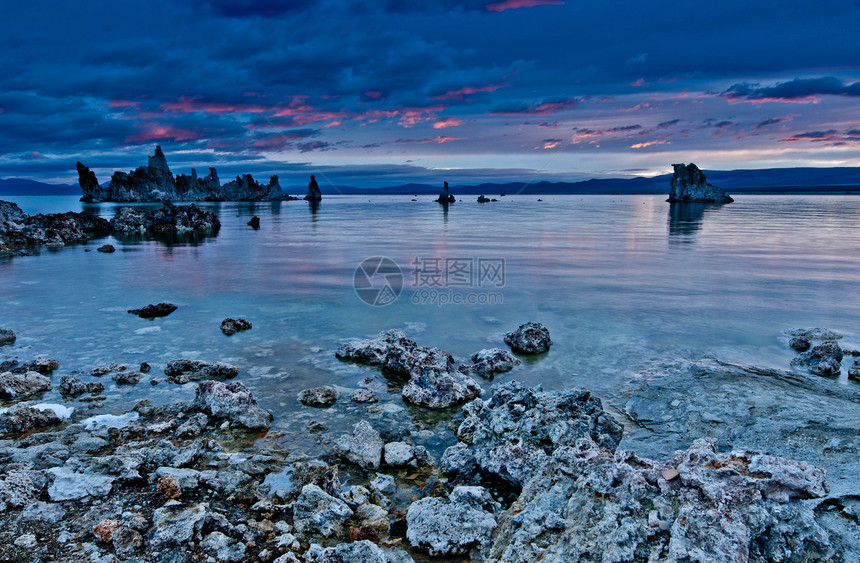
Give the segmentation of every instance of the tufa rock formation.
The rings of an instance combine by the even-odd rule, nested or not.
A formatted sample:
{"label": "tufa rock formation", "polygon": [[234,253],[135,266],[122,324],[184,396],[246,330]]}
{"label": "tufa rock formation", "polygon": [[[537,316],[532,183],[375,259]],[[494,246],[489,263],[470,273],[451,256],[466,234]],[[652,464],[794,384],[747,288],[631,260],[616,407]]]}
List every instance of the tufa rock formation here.
{"label": "tufa rock formation", "polygon": [[456,198],[451,194],[450,195],[449,188],[447,180],[444,184],[443,191],[440,195],[436,200],[439,203],[446,204],[455,202]]}
{"label": "tufa rock formation", "polygon": [[216,170],[210,167],[208,176],[200,179],[193,168],[190,175],[183,174],[174,176],[169,167],[161,147],[157,146],[153,155],[148,158],[148,163],[128,173],[119,171],[114,172],[107,187],[100,186],[93,172],[79,161],[76,166],[82,191],[81,201],[93,203],[106,201],[125,202],[169,201],[246,201],[292,199],[284,194],[280,186],[276,175],[271,176],[269,183],[265,185],[256,182],[250,174],[239,176],[233,181],[221,185]]}
{"label": "tufa rock formation", "polygon": [[310,175],[310,181],[308,185],[308,192],[304,199],[308,201],[321,201],[321,192],[318,184],[316,180],[314,175]]}
{"label": "tufa rock formation", "polygon": [[734,200],[726,194],[724,190],[708,183],[703,172],[694,164],[690,163],[689,165],[681,164],[673,164],[674,172],[671,182],[671,190],[667,201],[671,202],[692,203],[728,203]]}

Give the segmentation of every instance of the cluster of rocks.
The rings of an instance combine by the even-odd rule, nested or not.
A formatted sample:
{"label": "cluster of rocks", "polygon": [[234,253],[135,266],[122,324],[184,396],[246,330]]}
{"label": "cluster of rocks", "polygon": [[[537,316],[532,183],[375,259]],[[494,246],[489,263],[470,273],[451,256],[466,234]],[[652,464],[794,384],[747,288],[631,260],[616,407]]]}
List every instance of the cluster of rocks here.
{"label": "cluster of rocks", "polygon": [[674,172],[670,181],[671,185],[668,201],[676,203],[728,203],[734,201],[724,190],[708,183],[703,172],[694,164],[690,163],[689,165],[681,164],[672,164]]}
{"label": "cluster of rocks", "polygon": [[153,156],[149,157],[147,164],[127,173],[119,171],[114,172],[108,185],[100,186],[94,173],[86,166],[80,162],[76,164],[82,195],[81,200],[85,202],[101,202],[105,201],[128,202],[173,201],[247,201],[293,199],[283,193],[276,175],[271,177],[268,184],[263,185],[254,180],[250,174],[239,176],[234,180],[222,185],[214,168],[209,168],[209,175],[200,179],[193,168],[190,175],[173,175],[160,146],[157,146]]}
{"label": "cluster of rocks", "polygon": [[[792,337],[789,341],[789,346],[801,353],[790,362],[793,367],[803,368],[814,374],[822,376],[838,376],[841,372],[843,358],[848,355],[860,356],[860,351],[843,349],[838,342],[843,336],[827,329],[817,328],[810,328],[806,329],[793,329],[787,332]],[[849,366],[847,370],[848,378],[860,381],[860,359],[855,358],[853,364]],[[817,340],[819,344],[814,344]]]}
{"label": "cluster of rocks", "polygon": [[415,446],[399,440],[386,443],[378,431],[374,429],[369,422],[362,420],[355,424],[352,434],[344,434],[337,439],[334,447],[335,453],[348,461],[366,469],[378,469],[383,463],[392,467],[430,467],[435,465],[435,460],[423,446]]}
{"label": "cluster of rocks", "polygon": [[112,229],[107,220],[89,214],[73,212],[31,216],[22,211],[16,204],[0,200],[0,252],[10,252],[22,246],[43,244],[52,247],[60,247],[66,244],[85,243],[92,237],[108,236]]}
{"label": "cluster of rocks", "polygon": [[110,225],[113,231],[127,235],[174,235],[181,234],[206,235],[215,236],[221,227],[217,214],[203,210],[192,204],[188,206],[176,206],[165,200],[162,208],[150,211],[127,207],[120,207],[110,221]]}
{"label": "cluster of rocks", "polygon": [[449,407],[479,397],[482,391],[478,383],[456,369],[453,357],[442,349],[419,346],[398,329],[380,333],[375,339],[357,340],[344,344],[337,350],[336,355],[339,359],[367,365],[380,366],[386,374],[409,379],[402,389],[402,397],[408,402],[418,405],[433,408]]}
{"label": "cluster of rocks", "polygon": [[[163,208],[147,212],[127,207],[120,208],[110,221],[94,215],[74,212],[48,214],[28,215],[12,202],[0,201],[0,254],[21,253],[21,247],[32,245],[43,245],[56,248],[69,244],[86,243],[92,238],[104,237],[113,233],[149,235],[181,234],[199,236],[216,235],[221,226],[216,214],[202,210],[194,206],[174,206],[166,201]],[[113,245],[104,245],[97,250],[107,253],[115,251]]]}

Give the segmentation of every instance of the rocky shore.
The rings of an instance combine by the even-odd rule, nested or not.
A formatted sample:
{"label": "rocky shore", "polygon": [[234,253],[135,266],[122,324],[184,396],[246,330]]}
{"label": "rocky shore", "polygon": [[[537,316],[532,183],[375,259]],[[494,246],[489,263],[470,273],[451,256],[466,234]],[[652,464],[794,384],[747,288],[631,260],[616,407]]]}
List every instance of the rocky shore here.
{"label": "rocky shore", "polygon": [[[176,236],[195,237],[216,236],[220,228],[220,222],[216,214],[201,209],[195,206],[175,206],[166,201],[161,209],[146,211],[121,206],[110,221],[91,214],[72,212],[30,216],[21,210],[16,203],[0,201],[0,255],[9,254],[25,255],[29,253],[26,247],[40,245],[55,248],[71,244],[86,243],[91,239],[116,234],[122,236]],[[102,252],[114,252],[113,246],[107,245],[97,249]]]}
{"label": "rocky shore", "polygon": [[[316,459],[292,455],[272,428],[273,414],[260,408],[238,369],[224,362],[178,359],[163,368],[169,383],[194,385],[194,400],[155,406],[143,399],[124,412],[93,414],[88,407],[106,388],[101,382],[63,375],[58,385],[66,404],[40,403],[40,397],[56,383],[57,362],[44,358],[0,364],[0,383],[7,406],[0,410],[0,559],[20,561],[171,562],[212,561],[317,562],[500,561],[849,561],[858,555],[857,416],[858,392],[815,372],[829,344],[787,372],[709,362],[655,366],[614,417],[587,388],[546,391],[516,381],[520,359],[503,349],[481,350],[462,366],[446,351],[417,345],[400,330],[385,331],[374,338],[349,341],[335,352],[340,361],[378,368],[406,402],[429,412],[459,404],[464,414],[453,442],[438,460],[406,434],[394,434],[363,418],[347,433],[312,427],[328,453]],[[538,323],[526,323],[505,336],[517,353],[533,355],[551,344],[548,329]],[[296,399],[312,411],[344,399],[333,386],[303,390]],[[136,385],[148,364],[135,371],[113,363],[91,371],[91,378],[110,374],[117,385]],[[795,329],[785,337],[810,339],[810,350],[838,340],[838,335]],[[513,370],[513,378],[486,390],[466,374],[490,375]],[[15,352],[15,331],[2,329],[4,352]],[[350,400],[372,405],[375,393],[360,388]],[[838,349],[843,356],[855,355],[854,349]],[[689,445],[676,451],[679,436]]]}

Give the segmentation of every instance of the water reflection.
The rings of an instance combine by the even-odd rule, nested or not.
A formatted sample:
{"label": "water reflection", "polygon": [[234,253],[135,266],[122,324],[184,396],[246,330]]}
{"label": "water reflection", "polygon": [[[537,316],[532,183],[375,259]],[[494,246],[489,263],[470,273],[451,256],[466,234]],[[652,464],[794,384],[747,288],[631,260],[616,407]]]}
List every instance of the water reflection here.
{"label": "water reflection", "polygon": [[668,215],[668,230],[670,242],[679,243],[687,243],[696,241],[694,235],[701,227],[706,213],[710,213],[714,211],[722,208],[722,204],[692,203],[670,203]]}

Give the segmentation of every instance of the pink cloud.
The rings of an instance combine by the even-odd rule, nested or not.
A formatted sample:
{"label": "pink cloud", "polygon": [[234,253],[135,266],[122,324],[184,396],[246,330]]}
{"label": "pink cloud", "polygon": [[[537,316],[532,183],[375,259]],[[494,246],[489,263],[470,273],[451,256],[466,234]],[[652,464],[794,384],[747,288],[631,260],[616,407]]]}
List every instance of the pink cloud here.
{"label": "pink cloud", "polygon": [[453,117],[449,118],[443,119],[434,123],[433,126],[434,129],[440,129],[450,127],[454,127],[458,126],[463,125],[464,121],[461,119]]}
{"label": "pink cloud", "polygon": [[206,113],[215,114],[238,113],[263,113],[272,110],[265,106],[255,105],[216,103],[200,102],[192,98],[184,98],[184,97],[175,102],[168,102],[164,103],[160,106],[163,111],[174,113]]}
{"label": "pink cloud", "polygon": [[514,9],[533,7],[544,5],[563,5],[566,3],[562,0],[505,0],[503,1],[489,4],[484,7],[486,11],[499,12]]}
{"label": "pink cloud", "polygon": [[108,107],[127,107],[131,108],[132,107],[136,108],[140,106],[140,101],[116,100],[108,100]]}
{"label": "pink cloud", "polygon": [[635,81],[631,82],[629,85],[633,87],[640,87],[647,86],[647,83],[644,78],[641,77]]}
{"label": "pink cloud", "polygon": [[456,90],[450,90],[440,95],[434,96],[431,99],[444,100],[461,101],[466,99],[466,97],[479,93],[486,93],[493,92],[501,88],[509,86],[507,83],[501,83],[499,84],[493,84],[478,87],[466,86]]}
{"label": "pink cloud", "polygon": [[630,148],[637,149],[645,148],[649,146],[656,145],[668,144],[670,140],[666,139],[662,139],[658,140],[655,140],[638,143],[630,146]]}
{"label": "pink cloud", "polygon": [[402,139],[392,142],[392,144],[420,144],[433,143],[433,142],[442,144],[444,143],[466,139],[463,137],[437,136],[436,137],[424,139],[417,140],[407,139]]}
{"label": "pink cloud", "polygon": [[195,131],[173,127],[168,125],[158,124],[145,124],[141,132],[126,137],[124,142],[135,143],[143,143],[155,140],[171,140],[174,142],[196,140],[201,138]]}

